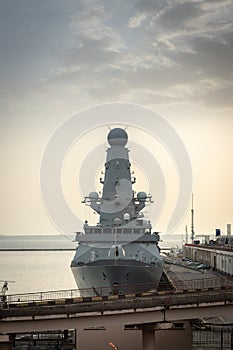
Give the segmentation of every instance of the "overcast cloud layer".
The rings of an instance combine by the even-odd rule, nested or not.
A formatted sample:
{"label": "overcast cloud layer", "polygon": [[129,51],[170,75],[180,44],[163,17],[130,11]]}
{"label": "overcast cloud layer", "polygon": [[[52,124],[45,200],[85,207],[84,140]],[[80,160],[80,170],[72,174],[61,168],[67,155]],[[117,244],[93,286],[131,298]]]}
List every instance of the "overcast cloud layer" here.
{"label": "overcast cloud layer", "polygon": [[65,96],[70,94],[74,97],[87,99],[93,102],[104,102],[108,99],[114,100],[118,99],[152,105],[178,103],[182,101],[200,103],[209,107],[232,108],[233,48],[233,1],[214,0],[208,1],[151,0],[123,1],[60,1],[2,0],[0,4],[0,32],[1,50],[0,54],[1,70],[1,97],[9,101],[9,96],[14,99],[29,91],[40,94],[56,95],[60,99],[59,89]]}
{"label": "overcast cloud layer", "polygon": [[232,158],[233,140],[233,0],[121,0],[0,0],[0,112],[1,168],[0,233],[42,233],[55,232],[49,221],[41,202],[39,179],[41,160],[48,141],[60,124],[79,111],[97,104],[113,102],[123,102],[142,105],[165,116],[181,137],[190,155],[193,171],[195,197],[199,207],[199,228],[213,231],[213,226],[233,222],[233,190],[232,186],[233,168]]}

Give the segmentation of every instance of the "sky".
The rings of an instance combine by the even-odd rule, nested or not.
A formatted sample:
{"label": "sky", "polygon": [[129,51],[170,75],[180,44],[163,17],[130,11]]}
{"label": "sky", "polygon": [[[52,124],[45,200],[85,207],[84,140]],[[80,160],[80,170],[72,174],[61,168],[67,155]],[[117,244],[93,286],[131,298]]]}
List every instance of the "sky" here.
{"label": "sky", "polygon": [[[123,1],[103,0],[65,0],[0,0],[0,125],[1,163],[0,234],[47,234],[60,232],[58,228],[50,219],[42,199],[40,177],[42,159],[49,141],[56,130],[74,115],[88,108],[94,108],[98,105],[115,103],[134,104],[158,113],[174,128],[184,144],[189,156],[192,168],[195,215],[195,230],[197,234],[214,234],[215,228],[220,228],[225,233],[227,223],[233,223],[233,164],[232,160],[233,136],[233,2],[226,0],[181,1],[177,0],[127,0]],[[109,124],[101,119],[101,115],[96,115],[94,125],[102,125],[101,133],[92,136],[91,126],[86,128],[86,143],[73,158],[88,155],[88,139],[92,150],[95,144],[100,145],[102,136],[108,132],[107,123],[112,127],[113,121],[109,116]],[[167,180],[168,191],[165,204],[167,208],[154,228],[164,232],[168,219],[169,203],[174,203],[177,191],[173,192],[174,176],[173,172]],[[74,188],[76,180],[69,162],[71,156],[67,153],[67,159],[62,170]],[[184,233],[186,224],[190,232],[190,203],[186,213],[174,233]],[[63,180],[64,193],[70,190],[65,176]],[[71,207],[83,198],[69,198]],[[135,130],[133,125],[128,125],[128,132],[133,137]],[[85,128],[85,118],[80,118],[80,129]],[[148,149],[143,140],[137,139],[136,143]],[[152,151],[154,159],[160,156]],[[66,198],[72,197],[68,192]]]}

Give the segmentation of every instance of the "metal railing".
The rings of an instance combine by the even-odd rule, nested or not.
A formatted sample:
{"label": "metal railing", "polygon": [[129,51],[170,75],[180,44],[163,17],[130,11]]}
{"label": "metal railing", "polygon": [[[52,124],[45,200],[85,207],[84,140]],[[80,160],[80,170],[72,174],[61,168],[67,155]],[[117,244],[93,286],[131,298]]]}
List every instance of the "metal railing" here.
{"label": "metal railing", "polygon": [[200,290],[180,290],[170,291],[166,290],[162,291],[155,291],[127,294],[122,294],[86,297],[80,297],[80,290],[66,290],[24,294],[8,295],[6,301],[0,309],[0,319],[6,318],[6,322],[12,317],[26,317],[33,318],[37,316],[53,318],[57,315],[62,315],[66,317],[72,314],[83,314],[88,313],[88,315],[94,316],[98,313],[109,312],[123,310],[126,312],[149,309],[153,308],[156,311],[167,310],[171,308],[180,310],[190,308],[199,308],[204,307],[204,313],[206,316],[207,307],[215,307],[213,310],[219,310],[215,306],[226,306],[223,312],[229,312],[229,307],[233,302],[233,290],[232,286],[223,286],[215,288],[211,288]]}
{"label": "metal railing", "polygon": [[[158,289],[154,289],[154,283],[129,285],[129,284],[122,285],[127,292],[123,295],[128,295],[135,294],[135,296],[146,295],[156,295],[160,293],[166,293],[166,295],[171,296],[179,291],[180,292],[197,292],[208,289],[210,290],[216,288],[228,289],[233,287],[233,282],[222,278],[208,278],[206,279],[199,279],[187,281],[173,281],[173,285],[175,288],[171,289],[171,283],[167,282],[161,282]],[[76,301],[82,301],[82,295],[88,302],[88,298],[94,298],[111,296],[113,294],[109,287],[100,287],[96,290],[92,289],[73,289],[30,293],[7,295],[6,300],[7,304],[16,304],[38,302],[46,302],[60,300],[78,299]],[[118,295],[117,291],[115,295]]]}
{"label": "metal railing", "polygon": [[176,290],[189,290],[191,289],[194,290],[210,288],[223,287],[233,286],[233,281],[231,281],[223,277],[221,278],[217,277],[215,278],[211,278],[191,280],[172,280],[172,283]]}

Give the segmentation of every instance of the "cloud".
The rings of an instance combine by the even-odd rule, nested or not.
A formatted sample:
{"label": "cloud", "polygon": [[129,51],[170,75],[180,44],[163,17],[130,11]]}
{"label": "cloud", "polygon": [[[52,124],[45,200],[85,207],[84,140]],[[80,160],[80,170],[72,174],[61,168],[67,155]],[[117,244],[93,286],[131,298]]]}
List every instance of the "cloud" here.
{"label": "cloud", "polygon": [[195,2],[188,2],[186,3],[179,3],[175,4],[172,6],[167,8],[158,18],[158,24],[164,31],[164,29],[168,31],[176,31],[182,29],[191,27],[195,22],[197,18],[202,17],[205,13],[205,11]]}
{"label": "cloud", "polygon": [[165,8],[169,5],[169,1],[165,0],[156,0],[158,1],[150,0],[138,0],[135,4],[135,8],[140,11],[152,15],[150,14],[155,15],[159,12]]}
{"label": "cloud", "polygon": [[228,108],[232,108],[233,106],[232,100],[233,92],[233,85],[230,85],[223,88],[214,90],[215,91],[209,92],[203,96],[202,95],[202,99],[207,106],[221,109]]}
{"label": "cloud", "polygon": [[[29,88],[35,81],[38,82],[42,76],[48,73],[57,63],[57,52],[66,46],[65,39],[65,32],[64,28],[68,24],[70,19],[68,15],[65,7],[61,0],[57,1],[53,0],[40,2],[27,0],[16,1],[8,0],[0,1],[0,42],[1,48],[0,53],[1,85],[3,89],[10,89],[12,90]],[[75,6],[71,6],[70,11],[74,10]]]}
{"label": "cloud", "polygon": [[211,38],[207,37],[198,37],[191,40],[190,43],[192,43],[192,52],[179,52],[175,53],[176,59],[177,61],[182,62],[184,69],[192,69],[199,75],[199,79],[207,79],[207,78],[220,81],[231,81],[233,77],[233,47],[232,43],[222,42],[218,42]]}
{"label": "cloud", "polygon": [[72,16],[70,27],[73,38],[73,45],[62,53],[62,60],[63,72],[65,67],[68,67],[68,71],[72,67],[86,69],[94,71],[98,68],[100,69],[115,62],[120,59],[118,54],[124,45],[122,40],[118,33],[111,26],[106,24],[110,17],[110,14],[108,10],[102,6],[98,5],[94,5],[93,7],[87,7],[85,3],[82,9]]}
{"label": "cloud", "polygon": [[73,16],[71,21],[70,26],[72,34],[76,36],[76,43],[81,43],[79,42],[86,39],[103,41],[103,39],[108,40],[108,48],[114,51],[117,51],[122,48],[122,40],[118,34],[116,29],[107,24],[107,23],[111,17],[110,11],[102,6],[95,6],[91,8],[85,6],[85,7]]}
{"label": "cloud", "polygon": [[[25,0],[19,11],[19,16],[9,14],[9,25],[4,21],[3,28],[9,30],[8,38],[11,38],[15,31],[21,24],[26,36],[15,34],[18,44],[15,49],[13,43],[9,51],[14,69],[10,70],[10,60],[5,59],[5,81],[10,76],[8,80],[11,94],[20,94],[30,88],[30,93],[43,93],[48,96],[59,99],[63,96],[67,98],[72,95],[81,98],[85,95],[91,100],[105,102],[109,100],[120,99],[134,102],[139,100],[148,101],[161,99],[161,104],[174,102],[187,100],[197,103],[205,103],[210,106],[210,97],[215,91],[227,88],[232,80],[232,62],[233,52],[232,5],[230,1],[211,1],[150,0],[126,1],[122,4],[104,0],[94,1],[88,0],[75,4],[59,2],[58,8],[54,8],[47,3],[40,6]],[[8,4],[8,14],[13,10]],[[18,46],[22,48],[15,55]],[[204,97],[197,100],[196,95]],[[2,90],[6,86],[2,82]]]}
{"label": "cloud", "polygon": [[109,47],[109,41],[105,38],[97,40],[86,38],[81,41],[79,45],[68,50],[63,54],[63,60],[65,66],[73,67],[77,67],[77,69],[85,68],[93,71],[97,68],[105,68],[106,64],[110,65],[117,61],[119,56],[117,52],[113,50]]}
{"label": "cloud", "polygon": [[129,19],[129,23],[128,27],[131,28],[137,28],[141,26],[146,17],[145,13],[139,13]]}

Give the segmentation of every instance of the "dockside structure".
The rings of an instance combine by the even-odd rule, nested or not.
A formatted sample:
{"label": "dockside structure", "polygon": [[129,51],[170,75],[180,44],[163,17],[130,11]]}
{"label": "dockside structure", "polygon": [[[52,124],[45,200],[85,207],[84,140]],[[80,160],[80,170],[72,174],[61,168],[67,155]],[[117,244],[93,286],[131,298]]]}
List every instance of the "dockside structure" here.
{"label": "dockside structure", "polygon": [[204,264],[206,264],[214,270],[215,270],[228,275],[233,276],[233,246],[229,245],[226,246],[198,244],[185,244],[184,249],[184,255],[195,261],[198,261]]}

